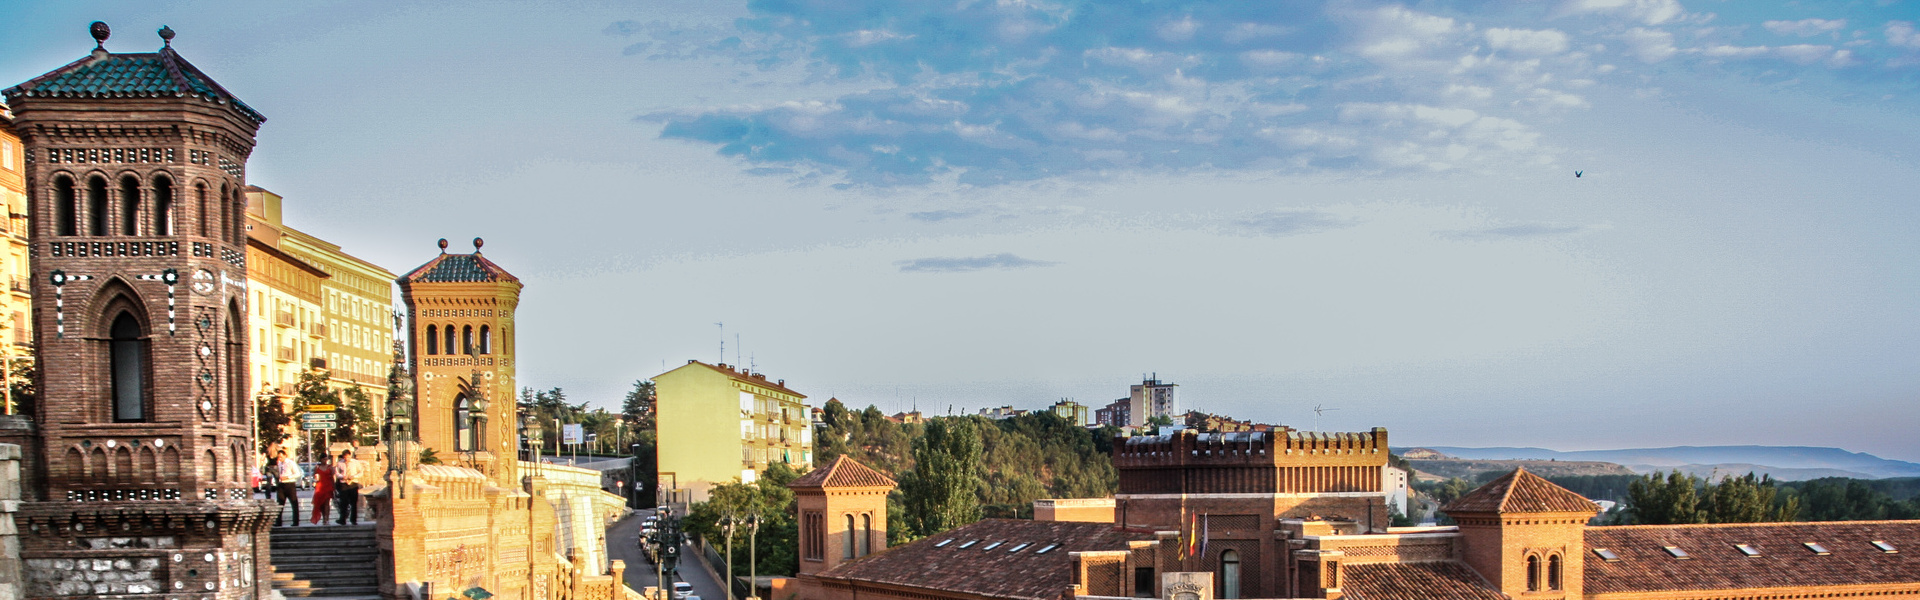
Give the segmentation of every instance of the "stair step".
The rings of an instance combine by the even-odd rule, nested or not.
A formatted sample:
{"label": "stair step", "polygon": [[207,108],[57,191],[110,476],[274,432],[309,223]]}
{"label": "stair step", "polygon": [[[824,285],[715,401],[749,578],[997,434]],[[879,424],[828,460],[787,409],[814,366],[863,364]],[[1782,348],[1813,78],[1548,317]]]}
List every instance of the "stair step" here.
{"label": "stair step", "polygon": [[281,542],[277,541],[269,546],[275,551],[302,550],[350,550],[356,548],[372,549],[377,547],[377,541],[370,539],[343,539],[341,540],[324,540]]}
{"label": "stair step", "polygon": [[355,586],[346,588],[320,589],[302,589],[296,588],[290,589],[274,588],[286,597],[316,598],[378,596],[379,591],[377,586]]}

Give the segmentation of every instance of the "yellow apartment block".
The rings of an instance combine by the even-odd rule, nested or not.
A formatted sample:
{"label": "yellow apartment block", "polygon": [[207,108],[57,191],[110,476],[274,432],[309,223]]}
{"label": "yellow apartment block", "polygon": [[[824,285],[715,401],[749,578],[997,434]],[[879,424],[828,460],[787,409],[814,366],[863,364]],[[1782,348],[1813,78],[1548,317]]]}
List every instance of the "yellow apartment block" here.
{"label": "yellow apartment block", "polygon": [[0,327],[4,328],[4,337],[0,337],[0,366],[9,366],[0,372],[6,376],[0,385],[0,413],[15,414],[20,410],[11,394],[12,371],[10,367],[15,359],[32,357],[31,303],[29,294],[31,273],[28,261],[28,238],[24,176],[24,150],[19,138],[12,132],[12,114],[0,104],[0,119],[6,123],[0,127],[0,205],[8,213],[0,216],[0,237],[5,239],[5,255],[0,257],[0,277],[7,281],[7,290],[0,296]]}
{"label": "yellow apartment block", "polygon": [[751,482],[773,462],[787,463],[802,471],[813,462],[809,407],[802,402],[807,397],[786,387],[784,380],[768,381],[765,375],[721,364],[713,365],[690,360],[687,364],[655,377],[657,399],[659,476],[665,502],[705,501],[712,486],[737,480]]}
{"label": "yellow apartment block", "polygon": [[387,393],[387,376],[392,364],[392,276],[389,271],[343,252],[340,247],[285,225],[282,212],[283,197],[256,186],[248,186],[249,287],[253,297],[251,370],[259,388],[288,399],[303,370],[324,369],[329,375],[331,388],[338,390],[358,384],[370,399],[374,415],[382,414]]}

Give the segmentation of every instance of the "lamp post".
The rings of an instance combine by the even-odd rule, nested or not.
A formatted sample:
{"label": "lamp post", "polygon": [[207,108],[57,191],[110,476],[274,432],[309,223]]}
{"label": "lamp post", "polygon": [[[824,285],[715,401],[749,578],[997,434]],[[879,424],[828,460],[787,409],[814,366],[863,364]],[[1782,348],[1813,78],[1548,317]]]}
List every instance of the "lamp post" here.
{"label": "lamp post", "polygon": [[747,521],[750,539],[749,543],[750,555],[749,561],[750,565],[749,600],[757,600],[757,529],[761,522],[760,516],[757,511],[749,515]]}
{"label": "lamp post", "polygon": [[733,556],[731,552],[734,532],[738,519],[730,512],[722,521],[727,543],[727,569],[724,574],[722,583],[725,590],[727,600],[734,600],[732,586],[732,578]]}
{"label": "lamp post", "polygon": [[530,413],[523,415],[520,423],[521,433],[531,455],[531,461],[534,466],[534,476],[538,477],[539,467],[540,440],[542,436],[542,431],[538,417]]}
{"label": "lamp post", "polygon": [[[410,444],[414,435],[411,425],[411,378],[403,364],[398,359],[389,376],[389,393],[386,404],[386,442],[388,453],[388,466],[386,478],[390,492],[397,489],[399,498],[405,498],[405,480],[411,458]],[[396,352],[396,358],[402,357]]]}

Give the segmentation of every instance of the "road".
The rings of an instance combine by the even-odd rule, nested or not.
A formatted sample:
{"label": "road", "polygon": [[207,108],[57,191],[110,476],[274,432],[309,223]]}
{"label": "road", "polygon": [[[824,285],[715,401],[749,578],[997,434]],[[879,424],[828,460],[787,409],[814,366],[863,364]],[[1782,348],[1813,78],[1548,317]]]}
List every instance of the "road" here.
{"label": "road", "polygon": [[[609,528],[607,537],[608,551],[613,559],[624,560],[627,566],[626,584],[637,592],[656,585],[656,566],[648,563],[638,545],[640,524],[654,511],[650,509],[633,512]],[[682,546],[683,561],[678,571],[678,580],[687,582],[694,587],[693,594],[704,600],[725,600],[726,596],[722,588],[693,560],[697,551],[691,544]]]}

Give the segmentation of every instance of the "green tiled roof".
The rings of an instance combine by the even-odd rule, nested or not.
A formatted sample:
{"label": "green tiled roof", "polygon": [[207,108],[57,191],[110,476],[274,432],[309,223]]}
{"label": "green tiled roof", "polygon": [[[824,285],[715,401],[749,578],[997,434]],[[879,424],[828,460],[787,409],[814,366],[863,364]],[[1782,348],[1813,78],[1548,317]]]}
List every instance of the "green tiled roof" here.
{"label": "green tiled roof", "polygon": [[235,97],[168,47],[154,53],[112,54],[102,51],[4,91],[9,100],[25,97],[104,98],[153,97],[195,97],[231,107],[257,124],[265,121],[265,117]]}
{"label": "green tiled roof", "polygon": [[402,277],[403,282],[465,283],[511,281],[519,280],[479,254],[473,254],[441,254],[433,260]]}

